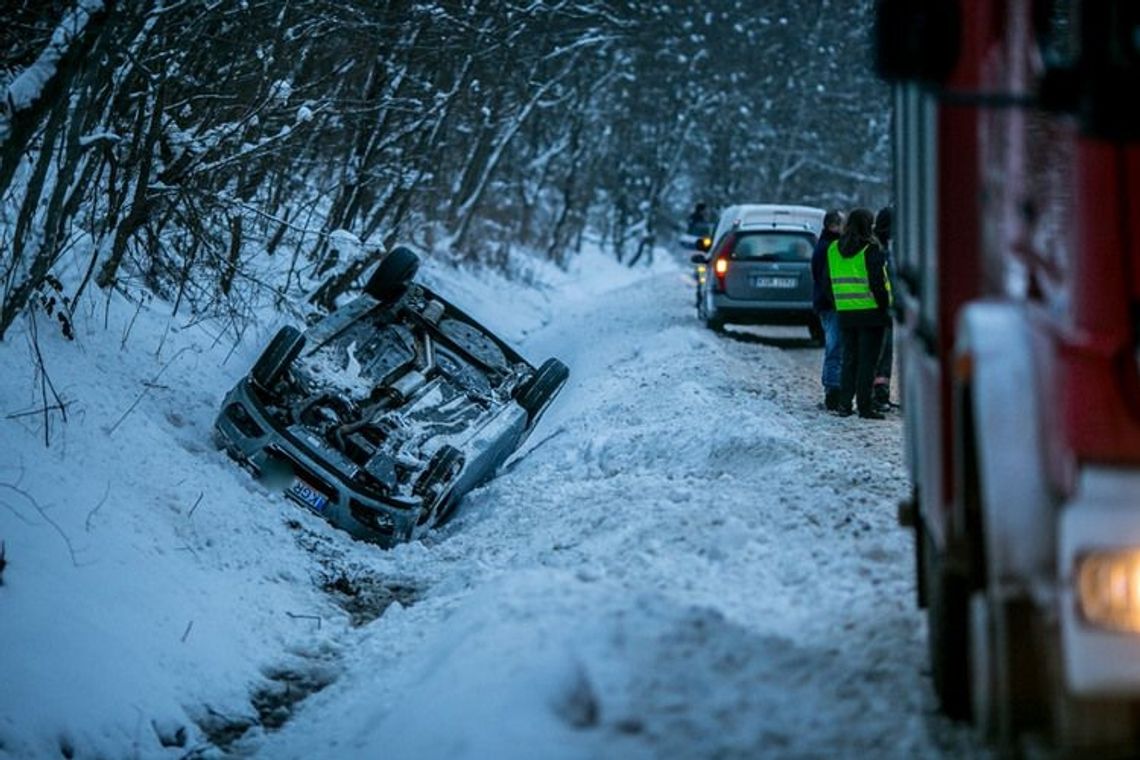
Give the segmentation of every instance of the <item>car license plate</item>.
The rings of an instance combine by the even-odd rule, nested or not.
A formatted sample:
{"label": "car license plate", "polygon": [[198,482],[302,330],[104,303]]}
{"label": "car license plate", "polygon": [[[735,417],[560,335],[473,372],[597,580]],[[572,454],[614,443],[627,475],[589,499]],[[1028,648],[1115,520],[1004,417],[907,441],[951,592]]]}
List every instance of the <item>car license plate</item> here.
{"label": "car license plate", "polygon": [[793,277],[781,277],[759,276],[753,278],[753,283],[754,287],[763,288],[777,288],[786,289],[795,288],[798,283],[798,279]]}
{"label": "car license plate", "polygon": [[294,481],[288,492],[288,494],[302,503],[317,512],[322,512],[328,503],[328,499],[321,493],[300,479],[299,478]]}

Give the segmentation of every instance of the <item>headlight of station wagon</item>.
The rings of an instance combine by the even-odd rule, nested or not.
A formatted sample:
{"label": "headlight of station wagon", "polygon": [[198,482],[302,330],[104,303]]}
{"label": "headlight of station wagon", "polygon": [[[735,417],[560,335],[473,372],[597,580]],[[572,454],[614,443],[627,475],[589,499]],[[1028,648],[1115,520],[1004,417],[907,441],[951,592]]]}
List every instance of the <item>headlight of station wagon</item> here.
{"label": "headlight of station wagon", "polygon": [[1075,582],[1076,600],[1081,616],[1086,622],[1099,627],[1122,632],[1140,633],[1140,549],[1090,552],[1081,556],[1076,563]]}

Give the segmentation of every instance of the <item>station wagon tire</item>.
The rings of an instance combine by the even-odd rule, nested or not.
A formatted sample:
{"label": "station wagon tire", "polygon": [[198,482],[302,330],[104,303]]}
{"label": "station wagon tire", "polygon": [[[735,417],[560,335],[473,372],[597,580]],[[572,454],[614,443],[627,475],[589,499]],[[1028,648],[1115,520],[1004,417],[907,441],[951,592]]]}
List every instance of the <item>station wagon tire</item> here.
{"label": "station wagon tire", "polygon": [[569,375],[569,369],[557,359],[551,358],[545,361],[531,378],[520,387],[516,399],[519,404],[526,412],[532,423],[566,381]]}
{"label": "station wagon tire", "polygon": [[433,516],[439,516],[441,506],[448,500],[450,488],[465,463],[465,457],[462,451],[452,445],[444,445],[432,455],[426,468],[413,486],[413,493],[425,500],[425,506],[420,517],[420,525],[426,522]]}
{"label": "station wagon tire", "polygon": [[400,296],[414,277],[420,264],[419,256],[406,247],[397,245],[381,261],[364,286],[364,292],[382,303],[390,303]]}
{"label": "station wagon tire", "polygon": [[281,328],[263,351],[255,363],[250,373],[251,381],[264,391],[271,391],[303,349],[305,340],[300,331],[293,326],[286,326]]}
{"label": "station wagon tire", "polygon": [[698,302],[698,317],[704,324],[709,329],[719,333],[723,331],[725,322],[720,318],[715,316],[715,312],[710,312],[707,299],[707,294],[702,291],[702,296]]}
{"label": "station wagon tire", "polygon": [[817,317],[813,317],[808,326],[811,338],[814,342],[820,345],[824,345],[826,341],[824,330]]}

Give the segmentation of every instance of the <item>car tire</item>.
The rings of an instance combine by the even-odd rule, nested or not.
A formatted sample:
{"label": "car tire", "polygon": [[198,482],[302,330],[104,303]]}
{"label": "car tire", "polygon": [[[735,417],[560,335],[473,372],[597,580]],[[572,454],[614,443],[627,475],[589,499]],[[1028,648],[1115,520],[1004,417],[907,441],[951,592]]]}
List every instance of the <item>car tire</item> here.
{"label": "car tire", "polygon": [[254,385],[269,393],[274,388],[303,349],[305,342],[304,336],[296,327],[286,326],[281,328],[263,351],[251,369],[250,378]]}
{"label": "car tire", "polygon": [[545,361],[530,379],[521,386],[517,392],[516,399],[519,404],[526,412],[531,425],[535,422],[538,416],[569,377],[569,369],[557,359],[551,358]]}
{"label": "car tire", "polygon": [[424,471],[415,482],[412,489],[413,494],[424,500],[425,506],[419,520],[421,525],[433,518],[439,518],[443,512],[439,507],[449,500],[451,487],[465,463],[465,457],[462,451],[452,445],[444,445],[434,453]]}
{"label": "car tire", "polygon": [[811,322],[809,322],[808,328],[812,341],[821,346],[825,345],[826,339],[825,333],[823,328],[817,317],[813,317]]}
{"label": "car tire", "polygon": [[405,246],[396,246],[380,262],[364,286],[364,292],[382,303],[390,303],[398,299],[413,279],[418,270],[420,262],[419,257]]}
{"label": "car tire", "polygon": [[702,292],[702,296],[698,303],[698,316],[707,328],[715,332],[720,333],[724,331],[725,321],[714,311],[710,311],[707,298],[707,293]]}

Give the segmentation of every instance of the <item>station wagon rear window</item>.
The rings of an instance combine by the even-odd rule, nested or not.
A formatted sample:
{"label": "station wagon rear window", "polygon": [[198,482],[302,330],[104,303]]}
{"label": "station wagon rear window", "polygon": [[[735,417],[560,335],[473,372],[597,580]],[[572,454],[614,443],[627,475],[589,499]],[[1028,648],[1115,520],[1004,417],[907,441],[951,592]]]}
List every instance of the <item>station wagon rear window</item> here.
{"label": "station wagon rear window", "polygon": [[810,261],[816,238],[809,233],[758,231],[744,231],[738,233],[730,255],[733,260],[763,261],[804,262]]}

